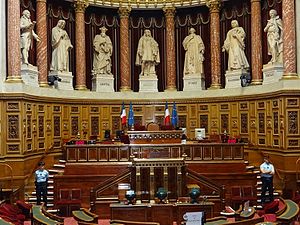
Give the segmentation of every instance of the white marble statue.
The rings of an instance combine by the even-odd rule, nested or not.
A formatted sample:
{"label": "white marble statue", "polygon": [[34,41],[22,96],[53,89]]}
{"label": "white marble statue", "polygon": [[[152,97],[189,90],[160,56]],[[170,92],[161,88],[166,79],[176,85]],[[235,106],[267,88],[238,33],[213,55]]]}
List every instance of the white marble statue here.
{"label": "white marble statue", "polygon": [[283,55],[282,57],[283,49],[283,32],[282,21],[277,14],[277,10],[271,9],[269,13],[270,17],[265,28],[264,27],[264,32],[267,32],[268,50],[268,54],[272,57],[269,63],[283,63]]}
{"label": "white marble statue", "polygon": [[228,54],[228,71],[243,69],[247,70],[249,68],[249,64],[246,57],[244,50],[245,50],[245,46],[244,39],[246,35],[244,30],[241,26],[240,28],[237,20],[232,20],[231,23],[232,29],[228,31],[222,50],[224,52],[225,50]]}
{"label": "white marble statue", "polygon": [[186,52],[185,54],[184,69],[183,74],[184,76],[189,75],[193,75],[197,74],[200,75],[204,73],[203,68],[204,54],[203,56],[205,48],[201,36],[194,33],[196,32],[194,28],[190,28],[189,33],[189,34],[183,41],[183,46]]}
{"label": "white marble statue", "polygon": [[22,13],[22,18],[21,16],[20,21],[21,41],[21,48],[22,60],[22,64],[24,64],[28,65],[29,63],[28,61],[29,51],[32,46],[32,41],[33,37],[36,41],[38,41],[39,43],[40,39],[37,34],[33,30],[36,23],[35,21],[31,21],[30,16],[30,11],[28,10],[24,10]]}
{"label": "white marble statue", "polygon": [[144,31],[144,35],[140,38],[138,45],[137,53],[136,58],[136,65],[140,65],[141,67],[141,71],[140,76],[156,76],[155,68],[155,64],[156,65],[160,63],[160,59],[159,48],[158,44],[151,35],[151,31],[147,29]]}
{"label": "white marble statue", "polygon": [[105,27],[101,27],[100,30],[101,30],[101,34],[95,36],[93,43],[94,52],[93,59],[93,73],[98,74],[111,74],[111,66],[112,66],[111,62],[111,58],[113,50],[112,42],[111,41],[110,37],[106,35],[107,28]]}
{"label": "white marble statue", "polygon": [[65,25],[65,21],[63,20],[59,20],[57,24],[52,30],[52,38],[51,42],[52,46],[52,59],[51,63],[50,70],[51,71],[69,72],[69,52],[73,47],[71,43],[70,39],[67,33],[64,29]]}

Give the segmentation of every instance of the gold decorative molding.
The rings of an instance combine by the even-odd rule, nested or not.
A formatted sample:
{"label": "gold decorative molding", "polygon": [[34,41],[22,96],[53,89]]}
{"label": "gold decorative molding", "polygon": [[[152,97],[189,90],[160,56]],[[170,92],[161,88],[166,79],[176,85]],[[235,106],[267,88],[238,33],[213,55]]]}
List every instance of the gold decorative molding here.
{"label": "gold decorative molding", "polygon": [[121,18],[123,17],[128,18],[131,11],[131,8],[129,7],[120,7],[119,10],[119,14]]}
{"label": "gold decorative molding", "polygon": [[166,17],[172,17],[173,18],[176,12],[176,8],[174,7],[164,7],[163,10],[164,12]]}
{"label": "gold decorative molding", "polygon": [[206,5],[210,10],[211,13],[219,13],[220,11],[220,7],[221,9],[222,4],[221,0],[206,0]]}
{"label": "gold decorative molding", "polygon": [[75,12],[85,12],[85,10],[89,5],[89,0],[75,0],[74,3]]}
{"label": "gold decorative molding", "polygon": [[134,8],[147,8],[149,9],[154,8],[175,7],[197,6],[201,5],[205,5],[205,0],[88,0],[89,3],[95,5],[113,7],[126,7],[126,6]]}

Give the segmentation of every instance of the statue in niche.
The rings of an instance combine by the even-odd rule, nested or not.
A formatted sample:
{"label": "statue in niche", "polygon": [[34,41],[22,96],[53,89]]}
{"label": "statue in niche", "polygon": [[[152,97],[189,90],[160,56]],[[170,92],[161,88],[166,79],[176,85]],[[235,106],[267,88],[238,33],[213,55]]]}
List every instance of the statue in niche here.
{"label": "statue in niche", "polygon": [[65,27],[65,21],[63,20],[59,20],[57,24],[52,30],[52,38],[51,42],[53,50],[52,53],[52,58],[51,62],[50,71],[51,71],[69,72],[69,52],[73,47],[73,46],[67,33],[64,29]]}
{"label": "statue in niche", "polygon": [[38,43],[40,40],[40,39],[37,34],[33,30],[36,23],[35,21],[31,21],[30,16],[31,15],[29,10],[24,10],[22,13],[22,18],[21,16],[20,21],[21,41],[21,47],[22,63],[27,65],[29,64],[28,60],[30,47],[31,49],[32,47],[32,41],[33,37]]}
{"label": "statue in niche", "polygon": [[147,29],[144,31],[144,35],[140,38],[138,45],[137,53],[136,58],[136,65],[140,65],[141,67],[141,71],[140,76],[156,76],[155,67],[156,64],[157,66],[160,62],[159,48],[158,44],[151,35],[151,31]]}
{"label": "statue in niche", "polygon": [[272,57],[269,63],[283,63],[283,54],[282,56],[283,50],[283,32],[282,21],[277,14],[277,11],[273,9],[272,8],[269,12],[270,18],[267,23],[266,27],[264,28],[264,32],[267,32],[268,50],[268,54]]}
{"label": "statue in niche", "polygon": [[196,32],[194,28],[190,28],[189,33],[189,34],[183,41],[183,46],[186,52],[185,54],[184,69],[183,74],[184,76],[189,75],[193,75],[197,74],[200,75],[204,73],[203,67],[204,55],[204,51],[205,49],[204,44],[200,35],[196,35],[195,32]]}
{"label": "statue in niche", "polygon": [[94,52],[93,59],[93,73],[98,74],[111,74],[111,66],[112,66],[111,62],[111,58],[113,50],[113,48],[112,43],[110,38],[106,33],[107,29],[106,27],[102,27],[100,28],[101,32],[100,34],[95,36],[93,43]]}
{"label": "statue in niche", "polygon": [[244,50],[245,50],[245,46],[244,39],[246,35],[244,30],[241,26],[240,28],[237,20],[233,20],[232,19],[231,24],[232,29],[228,31],[222,50],[224,52],[225,50],[228,54],[228,71],[238,70],[241,69],[246,69],[246,71],[249,67],[249,64],[246,57]]}

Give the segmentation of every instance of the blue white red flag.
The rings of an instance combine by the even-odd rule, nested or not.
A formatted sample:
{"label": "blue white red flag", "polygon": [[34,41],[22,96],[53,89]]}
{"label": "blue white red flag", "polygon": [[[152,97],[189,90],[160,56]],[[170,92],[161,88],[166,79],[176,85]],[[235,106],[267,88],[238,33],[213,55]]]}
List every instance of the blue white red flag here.
{"label": "blue white red flag", "polygon": [[121,114],[120,116],[122,125],[126,125],[127,118],[126,117],[126,111],[125,106],[123,101],[122,107]]}
{"label": "blue white red flag", "polygon": [[164,121],[164,125],[170,125],[170,113],[168,108],[168,104],[166,101],[165,110]]}

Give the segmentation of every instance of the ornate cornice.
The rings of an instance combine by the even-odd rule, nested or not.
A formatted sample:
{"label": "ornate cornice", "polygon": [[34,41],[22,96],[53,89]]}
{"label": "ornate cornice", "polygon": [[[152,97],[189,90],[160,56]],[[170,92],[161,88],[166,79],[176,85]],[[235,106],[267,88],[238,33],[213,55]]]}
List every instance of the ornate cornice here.
{"label": "ornate cornice", "polygon": [[74,4],[75,12],[85,12],[85,10],[89,5],[89,0],[78,0],[74,1]]}
{"label": "ornate cornice", "polygon": [[120,17],[123,17],[128,18],[131,11],[131,8],[129,7],[120,7],[119,9],[119,13]]}
{"label": "ornate cornice", "polygon": [[206,5],[210,10],[211,13],[216,12],[220,12],[220,9],[222,5],[222,1],[220,0],[206,0]]}
{"label": "ornate cornice", "polygon": [[173,18],[175,14],[176,10],[176,8],[174,7],[164,7],[163,10],[164,12],[166,17],[172,17]]}

